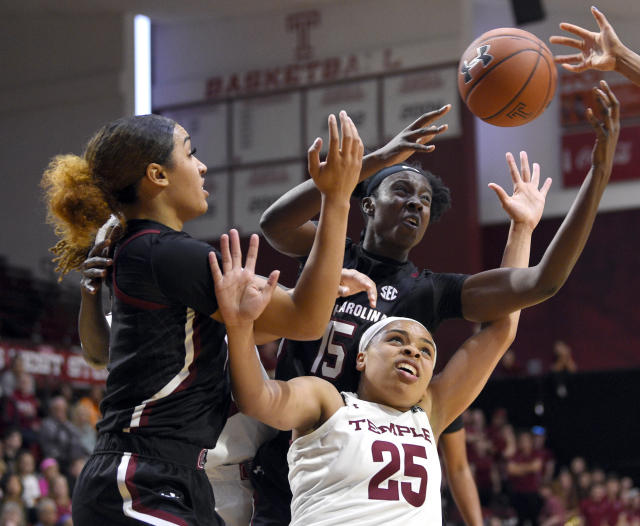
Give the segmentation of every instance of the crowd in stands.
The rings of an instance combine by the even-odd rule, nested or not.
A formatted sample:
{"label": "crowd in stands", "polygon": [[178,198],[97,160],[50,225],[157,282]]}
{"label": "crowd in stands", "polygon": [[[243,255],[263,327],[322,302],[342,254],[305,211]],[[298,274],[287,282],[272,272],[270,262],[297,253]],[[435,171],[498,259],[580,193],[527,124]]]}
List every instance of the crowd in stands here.
{"label": "crowd in stands", "polygon": [[96,442],[96,423],[99,417],[99,405],[103,390],[102,386],[97,385],[81,390],[73,390],[67,383],[54,390],[46,389],[37,392],[34,377],[24,370],[22,361],[19,356],[14,359],[11,367],[0,376],[2,415],[0,422],[0,492],[2,500],[0,526],[71,526],[71,496],[74,483]]}
{"label": "crowd in stands", "polygon": [[[468,456],[478,488],[486,524],[491,526],[525,524],[545,526],[640,526],[640,491],[629,477],[621,477],[597,467],[590,467],[584,459],[575,457],[568,466],[557,465],[554,454],[545,445],[546,431],[538,426],[524,430],[515,431],[504,408],[493,411],[487,424],[482,409],[471,409],[464,414]],[[0,424],[0,491],[2,502],[0,510],[0,526],[68,526],[72,525],[70,511],[73,485],[96,442],[96,423],[100,417],[99,404],[104,390],[100,384],[74,389],[67,383],[52,384],[45,379],[37,386],[34,377],[24,370],[24,364],[18,355],[0,376],[0,402],[2,409]],[[463,524],[445,486],[444,491],[445,518],[448,525]],[[277,344],[260,347],[260,354],[267,370],[273,374]],[[569,351],[560,345],[556,354],[559,362],[570,367],[559,367],[555,371],[576,372]]]}
{"label": "crowd in stands", "polygon": [[[540,426],[517,431],[510,425],[505,409],[494,410],[487,425],[481,409],[471,409],[464,414],[468,456],[478,489],[486,525],[494,526],[517,525],[563,526],[640,526],[640,492],[630,477],[609,473],[598,467],[589,467],[585,459],[576,456],[568,466],[557,465],[554,454],[546,446],[546,430]],[[450,524],[462,524],[456,512],[452,499],[444,499],[450,505],[445,514]]]}

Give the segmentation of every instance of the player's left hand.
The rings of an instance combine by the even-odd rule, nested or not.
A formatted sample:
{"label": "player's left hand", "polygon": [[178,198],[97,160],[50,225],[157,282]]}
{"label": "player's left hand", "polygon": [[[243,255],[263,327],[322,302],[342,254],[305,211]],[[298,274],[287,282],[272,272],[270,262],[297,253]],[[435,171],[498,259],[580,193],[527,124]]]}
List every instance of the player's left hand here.
{"label": "player's left hand", "polygon": [[375,282],[366,275],[354,269],[346,269],[342,268],[340,283],[338,291],[338,297],[346,297],[365,291],[367,294],[371,308],[375,308],[377,300],[377,288]]}
{"label": "player's left hand", "polygon": [[255,266],[258,252],[259,238],[255,233],[251,237],[244,268],[242,265],[242,256],[238,231],[233,228],[229,234],[221,236],[220,245],[222,260],[222,272],[214,252],[209,253],[209,261],[214,283],[217,302],[225,325],[230,326],[237,326],[250,324],[260,316],[269,302],[276,287],[280,271],[274,270],[266,281],[255,276]]}
{"label": "player's left hand", "polygon": [[99,291],[107,274],[107,268],[112,265],[113,261],[110,256],[111,249],[116,240],[120,238],[123,232],[123,228],[119,218],[112,214],[107,221],[98,231],[94,244],[80,268],[82,276],[80,284],[82,290],[92,295],[96,295]]}
{"label": "player's left hand", "polygon": [[385,145],[367,156],[383,162],[385,166],[389,166],[403,162],[413,154],[417,152],[425,153],[435,151],[435,146],[431,144],[426,144],[436,136],[446,131],[449,125],[445,124],[439,125],[432,124],[437,120],[447,114],[451,108],[450,103],[439,109],[429,112],[422,115],[412,123],[402,130]]}
{"label": "player's left hand", "polygon": [[540,176],[540,167],[538,163],[533,163],[533,168],[531,172],[526,152],[522,151],[520,155],[520,169],[519,171],[512,153],[507,152],[506,159],[513,183],[513,192],[510,197],[503,188],[492,182],[488,186],[495,191],[504,209],[513,221],[526,226],[532,230],[536,227],[540,220],[544,209],[545,199],[552,182],[551,178],[547,178],[541,188],[539,188]]}
{"label": "player's left hand", "polygon": [[610,173],[613,166],[614,155],[618,140],[620,129],[620,105],[618,100],[608,84],[602,79],[599,87],[595,87],[594,91],[601,108],[599,119],[591,108],[587,108],[586,115],[596,134],[596,141],[592,153],[592,164],[596,167],[602,167]]}

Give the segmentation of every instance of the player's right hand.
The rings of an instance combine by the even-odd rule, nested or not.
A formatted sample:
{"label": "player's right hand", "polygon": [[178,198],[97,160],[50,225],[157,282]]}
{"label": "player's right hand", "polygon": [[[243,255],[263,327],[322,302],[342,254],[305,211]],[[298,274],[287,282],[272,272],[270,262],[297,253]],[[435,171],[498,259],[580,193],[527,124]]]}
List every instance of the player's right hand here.
{"label": "player's right hand", "polygon": [[331,114],[328,119],[329,133],[329,150],[325,161],[320,162],[319,154],[322,147],[322,139],[317,138],[308,151],[308,166],[309,172],[318,190],[326,197],[349,200],[359,178],[362,162],[364,147],[354,124],[345,111],[339,113],[342,138],[340,135],[335,115]]}
{"label": "player's right hand", "polygon": [[413,154],[417,152],[426,153],[431,152],[435,149],[434,145],[428,144],[434,137],[446,131],[448,127],[448,124],[435,125],[434,122],[448,113],[451,108],[451,104],[447,104],[440,109],[425,113],[409,125],[402,130],[385,145],[367,156],[367,158],[372,157],[384,163],[384,166],[389,166],[403,162]]}

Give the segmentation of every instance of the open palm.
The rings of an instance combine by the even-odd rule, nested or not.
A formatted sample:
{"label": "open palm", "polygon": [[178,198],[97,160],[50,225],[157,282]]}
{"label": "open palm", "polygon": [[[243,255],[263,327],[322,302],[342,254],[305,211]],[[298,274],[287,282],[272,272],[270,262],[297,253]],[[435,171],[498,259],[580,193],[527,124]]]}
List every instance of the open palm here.
{"label": "open palm", "polygon": [[238,232],[232,229],[229,235],[223,235],[220,241],[222,265],[222,272],[214,252],[209,253],[209,260],[215,288],[216,296],[221,315],[226,325],[238,325],[251,323],[260,316],[271,299],[274,290],[277,284],[279,271],[273,271],[267,281],[255,275],[255,266],[257,258],[259,240],[257,235],[252,234],[244,268],[242,265],[242,257]]}
{"label": "open palm", "polygon": [[533,163],[533,171],[530,170],[527,154],[523,150],[520,154],[521,169],[519,171],[512,153],[506,153],[507,163],[514,187],[512,195],[508,195],[504,189],[495,183],[490,183],[489,187],[495,191],[505,211],[515,223],[525,224],[532,230],[536,227],[542,216],[547,194],[552,182],[551,178],[546,179],[543,186],[539,188],[540,178],[540,167],[537,163]]}

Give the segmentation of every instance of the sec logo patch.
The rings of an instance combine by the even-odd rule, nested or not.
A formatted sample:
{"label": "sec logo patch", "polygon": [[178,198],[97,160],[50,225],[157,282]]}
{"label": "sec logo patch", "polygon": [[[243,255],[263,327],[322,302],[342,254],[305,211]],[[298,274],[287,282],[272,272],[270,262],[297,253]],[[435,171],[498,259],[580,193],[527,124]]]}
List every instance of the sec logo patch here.
{"label": "sec logo patch", "polygon": [[384,300],[391,301],[397,298],[398,294],[398,290],[395,287],[391,286],[383,286],[380,290],[380,295]]}

